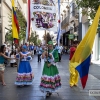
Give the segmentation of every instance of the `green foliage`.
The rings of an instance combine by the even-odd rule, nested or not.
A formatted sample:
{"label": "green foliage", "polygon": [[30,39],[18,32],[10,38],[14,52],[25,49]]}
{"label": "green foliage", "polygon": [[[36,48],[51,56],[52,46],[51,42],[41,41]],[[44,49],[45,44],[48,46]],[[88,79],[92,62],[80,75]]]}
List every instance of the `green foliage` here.
{"label": "green foliage", "polygon": [[41,44],[41,40],[39,38],[37,41],[37,45],[40,45]]}
{"label": "green foliage", "polygon": [[46,41],[46,45],[51,39],[52,41],[50,33],[46,33],[43,35],[43,39]]}
{"label": "green foliage", "polygon": [[42,40],[38,39],[38,36],[35,30],[34,33],[32,30],[31,35],[29,41],[30,42],[34,43],[34,45],[38,45],[42,42],[40,41]]}
{"label": "green foliage", "polygon": [[100,4],[100,0],[75,0],[79,8],[81,8],[86,9],[82,11],[83,15],[85,14],[90,16],[91,19],[94,19],[94,17]]}
{"label": "green foliage", "polygon": [[[24,40],[25,40],[26,34],[26,21],[24,16],[20,10],[16,10],[17,17],[19,25],[19,30],[20,28],[19,35],[19,41]],[[9,29],[7,34],[6,35],[6,41],[12,41],[13,40],[12,37],[12,15],[8,15],[9,19]]]}

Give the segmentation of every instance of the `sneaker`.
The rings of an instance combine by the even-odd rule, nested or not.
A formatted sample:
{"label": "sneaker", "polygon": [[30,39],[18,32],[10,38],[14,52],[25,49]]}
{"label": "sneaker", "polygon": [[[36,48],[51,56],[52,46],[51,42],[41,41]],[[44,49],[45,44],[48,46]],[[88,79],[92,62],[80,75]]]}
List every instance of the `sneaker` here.
{"label": "sneaker", "polygon": [[46,98],[50,96],[48,92],[46,95]]}

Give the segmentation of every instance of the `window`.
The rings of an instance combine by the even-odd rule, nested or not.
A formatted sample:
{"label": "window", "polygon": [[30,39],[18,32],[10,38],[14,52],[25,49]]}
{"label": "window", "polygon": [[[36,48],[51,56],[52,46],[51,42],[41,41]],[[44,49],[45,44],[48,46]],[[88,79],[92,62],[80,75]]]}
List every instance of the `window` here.
{"label": "window", "polygon": [[1,17],[1,6],[0,8],[0,19]]}
{"label": "window", "polygon": [[70,18],[75,15],[75,3],[72,2],[70,5]]}

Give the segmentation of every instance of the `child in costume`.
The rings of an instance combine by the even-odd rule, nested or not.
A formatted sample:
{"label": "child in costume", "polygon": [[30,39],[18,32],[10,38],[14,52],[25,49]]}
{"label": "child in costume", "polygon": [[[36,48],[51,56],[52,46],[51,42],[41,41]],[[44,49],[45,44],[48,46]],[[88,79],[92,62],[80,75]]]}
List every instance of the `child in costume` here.
{"label": "child in costume", "polygon": [[[20,52],[20,58],[19,56],[20,60],[20,63],[19,64],[17,76],[15,84],[21,86],[27,85],[31,85],[32,84],[33,76],[32,69],[29,62],[32,58],[33,57],[29,56],[30,54],[31,53],[27,51],[27,49],[26,45],[23,45],[22,48],[22,52]],[[18,54],[17,57],[18,59]]]}
{"label": "child in costume", "polygon": [[53,43],[54,42],[50,41],[48,43],[48,50],[43,52],[42,57],[43,59],[44,57],[44,66],[41,79],[40,88],[41,91],[46,93],[46,97],[50,96],[52,93],[53,91],[54,93],[56,89],[57,90],[60,86],[61,88],[61,80],[58,69],[57,70],[56,63],[59,59],[58,56],[59,58],[57,50],[53,49]]}

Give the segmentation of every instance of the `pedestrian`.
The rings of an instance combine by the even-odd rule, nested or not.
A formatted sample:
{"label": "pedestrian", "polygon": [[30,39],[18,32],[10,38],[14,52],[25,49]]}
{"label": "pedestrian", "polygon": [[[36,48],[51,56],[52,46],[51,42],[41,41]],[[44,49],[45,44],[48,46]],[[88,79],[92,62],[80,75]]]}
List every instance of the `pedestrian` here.
{"label": "pedestrian", "polygon": [[20,61],[20,56],[21,48],[19,47],[17,47],[16,53],[16,57],[17,67],[17,71],[18,73],[18,69]]}
{"label": "pedestrian", "polygon": [[22,86],[27,85],[31,85],[34,77],[33,74],[32,69],[30,65],[30,62],[28,61],[32,60],[32,57],[29,56],[31,55],[30,52],[27,51],[27,47],[28,46],[24,45],[22,47],[22,52],[20,52],[20,61],[18,69],[17,77],[16,80],[15,85]]}
{"label": "pedestrian", "polygon": [[46,93],[46,97],[49,97],[52,93],[53,92],[59,88],[60,86],[61,88],[61,80],[58,69],[57,68],[56,63],[59,59],[58,51],[54,49],[53,48],[53,43],[54,42],[50,41],[48,43],[48,50],[44,51],[42,55],[42,57],[44,60],[44,66],[41,78],[40,89],[42,92]]}
{"label": "pedestrian", "polygon": [[11,59],[10,62],[10,66],[13,67],[16,65],[16,58],[15,60],[16,57],[14,51],[12,51],[10,55]]}
{"label": "pedestrian", "polygon": [[71,47],[70,46],[69,55],[69,66],[70,64],[69,69],[70,73],[70,77],[69,81],[70,87],[77,86],[78,82],[78,80],[79,76],[77,71],[72,65],[71,67],[70,61],[72,58],[76,50],[77,46],[77,41],[73,41],[73,43]]}
{"label": "pedestrian", "polygon": [[41,46],[39,45],[37,49],[38,61],[39,62],[40,61],[41,63],[41,56],[43,51]]}
{"label": "pedestrian", "polygon": [[6,49],[5,45],[2,45],[0,49],[0,75],[3,87],[4,86],[6,86],[4,79],[4,75],[5,65],[4,66],[5,59],[10,59],[10,57],[6,56],[5,53]]}
{"label": "pedestrian", "polygon": [[32,55],[31,55],[33,59],[34,53],[34,48],[33,44],[30,44],[29,49]]}

